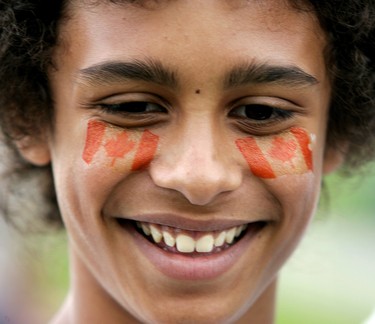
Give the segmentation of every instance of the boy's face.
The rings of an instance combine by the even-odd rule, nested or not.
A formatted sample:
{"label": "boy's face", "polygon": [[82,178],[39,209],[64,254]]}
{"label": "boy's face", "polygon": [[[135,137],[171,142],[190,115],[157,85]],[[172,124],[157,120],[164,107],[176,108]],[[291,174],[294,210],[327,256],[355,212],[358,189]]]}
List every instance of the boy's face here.
{"label": "boy's face", "polygon": [[[325,40],[316,20],[305,12],[298,12],[279,1],[174,1],[148,2],[148,6],[103,4],[88,7],[82,4],[71,5],[69,17],[60,28],[61,43],[54,53],[56,68],[50,74],[52,91],[55,102],[55,123],[48,142],[60,208],[69,234],[75,286],[91,304],[105,305],[115,313],[126,312],[145,322],[190,322],[199,323],[235,320],[244,315],[261,295],[265,295],[277,272],[298,243],[312,216],[318,197],[324,160],[324,148],[330,87],[323,55]],[[239,236],[232,241],[230,236],[236,231]],[[143,224],[144,229],[138,229],[135,222]],[[154,238],[145,234],[152,229]]]}

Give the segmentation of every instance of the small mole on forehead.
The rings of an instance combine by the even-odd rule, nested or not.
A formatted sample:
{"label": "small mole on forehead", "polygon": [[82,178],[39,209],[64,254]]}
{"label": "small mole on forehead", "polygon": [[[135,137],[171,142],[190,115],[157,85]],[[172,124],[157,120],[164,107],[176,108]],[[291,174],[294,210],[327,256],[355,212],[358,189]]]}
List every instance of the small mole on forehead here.
{"label": "small mole on forehead", "polygon": [[196,94],[200,94],[201,90],[200,89],[196,89],[195,92]]}

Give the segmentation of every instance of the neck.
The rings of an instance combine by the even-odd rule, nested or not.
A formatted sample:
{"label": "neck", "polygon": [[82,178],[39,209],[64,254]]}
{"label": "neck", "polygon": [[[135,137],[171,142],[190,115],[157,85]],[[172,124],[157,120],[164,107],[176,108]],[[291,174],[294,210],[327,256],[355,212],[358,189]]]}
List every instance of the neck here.
{"label": "neck", "polygon": [[246,324],[250,323],[265,324],[274,324],[274,319],[276,303],[276,293],[277,279],[274,279],[270,284],[263,292],[256,301],[240,320],[235,323],[238,324]]}

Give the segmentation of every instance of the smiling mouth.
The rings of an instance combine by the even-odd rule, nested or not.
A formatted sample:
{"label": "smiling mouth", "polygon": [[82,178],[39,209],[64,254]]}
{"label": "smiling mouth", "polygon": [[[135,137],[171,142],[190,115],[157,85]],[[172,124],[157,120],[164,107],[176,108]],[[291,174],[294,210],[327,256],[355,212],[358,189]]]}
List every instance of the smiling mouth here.
{"label": "smiling mouth", "polygon": [[[259,232],[262,228],[266,226],[267,222],[263,221],[255,222],[244,224],[219,231],[191,231],[169,226],[145,222],[131,221],[133,228],[147,240],[158,247],[167,252],[174,253],[180,253],[192,256],[208,255],[221,252],[228,249],[240,241],[246,234],[250,234],[254,235]],[[123,219],[117,219],[120,225],[125,226],[130,222]]]}

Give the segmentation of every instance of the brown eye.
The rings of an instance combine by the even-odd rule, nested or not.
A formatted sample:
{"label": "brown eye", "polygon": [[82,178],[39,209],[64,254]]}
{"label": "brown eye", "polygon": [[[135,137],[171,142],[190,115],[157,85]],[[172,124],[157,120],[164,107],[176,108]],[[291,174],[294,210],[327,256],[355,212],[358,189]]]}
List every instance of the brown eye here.
{"label": "brown eye", "polygon": [[245,113],[247,118],[255,119],[256,120],[263,120],[268,119],[272,116],[273,112],[273,108],[267,106],[257,105],[251,105],[249,106],[245,106]]}
{"label": "brown eye", "polygon": [[244,105],[234,108],[228,115],[232,117],[237,117],[254,120],[260,121],[279,118],[289,118],[292,114],[291,112],[284,110],[265,105],[252,104],[250,105]]}

